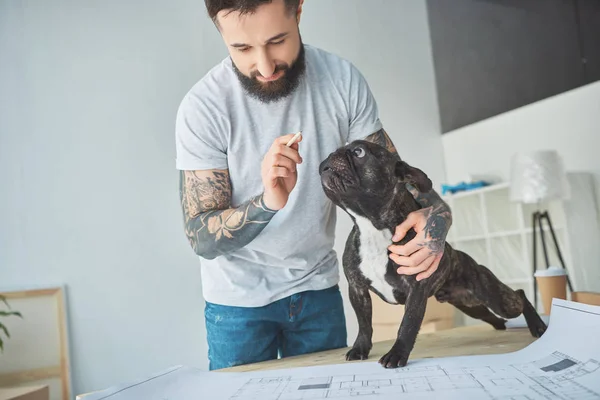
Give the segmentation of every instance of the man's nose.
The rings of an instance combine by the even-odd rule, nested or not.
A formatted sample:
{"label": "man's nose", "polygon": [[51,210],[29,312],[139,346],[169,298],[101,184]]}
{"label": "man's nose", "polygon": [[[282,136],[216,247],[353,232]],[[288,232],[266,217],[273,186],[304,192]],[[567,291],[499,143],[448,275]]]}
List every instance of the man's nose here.
{"label": "man's nose", "polygon": [[262,51],[259,58],[257,62],[257,71],[265,78],[270,78],[274,71],[276,66],[275,62],[271,58],[266,51]]}

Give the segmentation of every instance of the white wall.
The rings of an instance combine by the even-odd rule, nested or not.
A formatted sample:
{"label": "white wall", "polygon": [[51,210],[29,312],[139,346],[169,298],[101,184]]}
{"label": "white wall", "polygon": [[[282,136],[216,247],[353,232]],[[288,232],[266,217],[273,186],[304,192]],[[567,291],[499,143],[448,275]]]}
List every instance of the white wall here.
{"label": "white wall", "polygon": [[509,179],[510,165],[510,158],[516,151],[528,151],[538,149],[555,149],[561,154],[567,171],[583,171],[595,173],[597,188],[600,181],[600,160],[597,153],[600,148],[600,81],[570,91],[459,129],[443,135],[442,139],[447,180],[451,183],[458,183],[470,174],[494,175],[504,180]]}
{"label": "white wall", "polygon": [[[590,198],[591,204],[596,203],[596,214],[600,208],[600,160],[597,153],[600,148],[600,82],[596,82],[497,116],[443,135],[444,154],[448,181],[452,183],[460,182],[471,174],[492,175],[504,181],[508,181],[510,176],[510,158],[516,151],[529,151],[539,149],[553,149],[558,151],[562,157],[567,171],[591,173],[594,177],[595,189],[595,198]],[[582,280],[585,276],[593,277],[597,276],[598,246],[594,241],[598,236],[597,225],[600,221],[578,221],[586,225],[573,223],[569,229],[571,254],[574,258],[572,262],[588,271],[575,274],[574,281],[575,290],[597,291],[600,286],[597,279]],[[587,192],[578,196],[575,184],[572,188],[572,199],[577,201],[587,198]],[[587,239],[578,242],[580,236]],[[579,288],[577,281],[579,276]]]}
{"label": "white wall", "polygon": [[[144,376],[176,363],[206,367],[206,347],[198,261],[184,239],[178,202],[173,129],[175,112],[182,96],[196,80],[227,54],[221,40],[205,13],[203,1],[122,1],[28,0],[0,2],[0,188],[0,286],[60,284],[67,285],[74,389],[77,393]],[[304,40],[353,60],[366,76],[379,102],[383,122],[405,158],[426,170],[439,186],[444,173],[424,2],[394,2],[382,0],[307,0],[301,27]],[[338,252],[348,231],[348,219],[340,215]],[[353,342],[356,329],[353,311],[348,306],[349,342]]]}

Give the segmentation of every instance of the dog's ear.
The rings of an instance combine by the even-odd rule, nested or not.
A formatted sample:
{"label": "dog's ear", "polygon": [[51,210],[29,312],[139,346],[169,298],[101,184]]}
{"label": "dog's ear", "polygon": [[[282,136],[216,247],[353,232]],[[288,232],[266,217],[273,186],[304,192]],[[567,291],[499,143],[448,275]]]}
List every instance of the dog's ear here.
{"label": "dog's ear", "polygon": [[395,175],[403,181],[408,182],[415,186],[420,192],[429,192],[432,188],[432,182],[425,173],[421,170],[417,168],[411,166],[404,161],[397,161],[395,167]]}

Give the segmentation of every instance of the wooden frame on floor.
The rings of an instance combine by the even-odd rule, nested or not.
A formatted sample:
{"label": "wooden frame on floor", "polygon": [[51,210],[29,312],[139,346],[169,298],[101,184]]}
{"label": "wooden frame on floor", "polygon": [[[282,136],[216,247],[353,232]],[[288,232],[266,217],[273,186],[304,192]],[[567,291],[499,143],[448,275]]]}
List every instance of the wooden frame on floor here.
{"label": "wooden frame on floor", "polygon": [[[69,343],[67,327],[68,323],[66,308],[65,291],[62,286],[6,289],[0,288],[0,294],[5,297],[12,310],[23,313],[23,318],[13,317],[3,318],[2,323],[8,327],[11,338],[4,338],[4,354],[0,353],[1,364],[0,369],[0,387],[14,386],[33,385],[46,383],[54,386],[55,398],[66,400],[72,399],[72,382],[70,366]],[[57,347],[48,349],[44,346],[46,353],[35,353],[36,343],[41,347],[45,340]],[[47,316],[48,309],[55,313],[55,317]],[[24,354],[24,349],[33,349],[30,354]],[[37,361],[39,366],[31,367],[24,364],[35,364]]]}

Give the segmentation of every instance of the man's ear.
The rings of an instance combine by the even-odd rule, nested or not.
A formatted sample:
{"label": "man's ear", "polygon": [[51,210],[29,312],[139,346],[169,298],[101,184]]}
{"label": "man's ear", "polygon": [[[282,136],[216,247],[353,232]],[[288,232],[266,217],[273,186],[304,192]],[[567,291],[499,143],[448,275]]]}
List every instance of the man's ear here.
{"label": "man's ear", "polygon": [[300,0],[298,6],[296,13],[296,15],[297,23],[299,24],[301,17],[303,4],[304,0]]}
{"label": "man's ear", "polygon": [[429,192],[432,188],[432,182],[425,173],[421,170],[417,168],[411,166],[404,161],[397,161],[395,167],[395,175],[403,181],[408,182],[415,186],[420,192]]}

